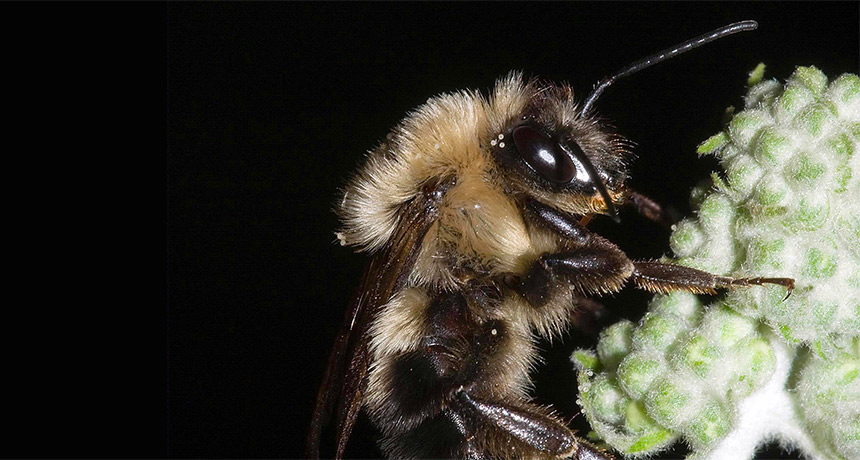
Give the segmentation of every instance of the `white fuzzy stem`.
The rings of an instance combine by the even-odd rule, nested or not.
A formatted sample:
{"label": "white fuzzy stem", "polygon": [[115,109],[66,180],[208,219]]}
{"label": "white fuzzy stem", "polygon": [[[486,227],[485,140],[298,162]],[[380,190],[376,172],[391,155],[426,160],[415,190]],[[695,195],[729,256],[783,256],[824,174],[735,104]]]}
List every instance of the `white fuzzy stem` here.
{"label": "white fuzzy stem", "polygon": [[763,386],[751,394],[738,405],[737,410],[739,417],[733,430],[710,450],[690,455],[689,460],[732,460],[753,458],[757,449],[772,441],[778,441],[787,448],[799,448],[807,458],[820,459],[827,458],[817,449],[800,420],[800,415],[793,398],[786,389],[788,379],[797,350],[790,346],[770,332],[765,335],[773,348],[776,361],[776,365],[772,376]]}

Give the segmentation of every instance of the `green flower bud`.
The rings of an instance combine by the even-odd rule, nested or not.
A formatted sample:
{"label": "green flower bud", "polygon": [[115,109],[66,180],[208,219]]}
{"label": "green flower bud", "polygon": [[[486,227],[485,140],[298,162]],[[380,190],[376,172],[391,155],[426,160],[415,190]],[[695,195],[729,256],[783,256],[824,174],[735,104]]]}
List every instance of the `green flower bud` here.
{"label": "green flower bud", "polygon": [[607,328],[601,332],[597,350],[597,354],[604,368],[613,369],[618,366],[618,363],[631,351],[632,334],[634,327],[634,323],[627,321],[622,321]]}
{"label": "green flower bud", "polygon": [[648,349],[662,350],[668,348],[676,339],[686,326],[684,319],[671,314],[659,314],[656,312],[652,311],[647,313],[641,322],[639,327],[634,331],[632,340],[634,348],[647,350]]}
{"label": "green flower bud", "polygon": [[616,383],[611,381],[607,376],[601,375],[594,380],[589,396],[589,400],[591,409],[590,411],[593,416],[605,422],[616,423],[621,421],[630,400],[621,390]]}
{"label": "green flower bud", "polygon": [[728,433],[732,424],[732,417],[730,412],[726,408],[719,404],[715,403],[711,403],[691,421],[688,430],[690,434],[689,440],[698,448],[705,448],[719,440]]}
{"label": "green flower bud", "polygon": [[673,429],[681,429],[695,413],[700,401],[704,396],[694,392],[682,383],[664,376],[659,380],[645,398],[645,406],[649,415],[663,426]]}
{"label": "green flower bud", "polygon": [[617,373],[619,383],[628,395],[639,399],[650,387],[656,378],[665,371],[665,367],[659,358],[650,356],[644,353],[632,353],[625,358],[618,367]]}

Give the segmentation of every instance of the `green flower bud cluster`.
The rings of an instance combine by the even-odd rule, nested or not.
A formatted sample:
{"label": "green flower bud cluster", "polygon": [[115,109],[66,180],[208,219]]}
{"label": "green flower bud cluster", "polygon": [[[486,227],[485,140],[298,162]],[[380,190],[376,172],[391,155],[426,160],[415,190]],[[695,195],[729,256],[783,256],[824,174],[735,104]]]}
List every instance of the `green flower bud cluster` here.
{"label": "green flower bud cluster", "polygon": [[763,320],[779,331],[787,341],[814,344],[819,347],[843,334],[860,335],[860,221],[860,77],[846,73],[829,84],[823,73],[813,67],[799,67],[783,87],[773,79],[753,85],[745,99],[746,109],[735,115],[725,130],[706,141],[699,147],[699,154],[716,154],[725,169],[725,179],[714,176],[713,190],[704,197],[698,210],[698,217],[680,222],[671,239],[672,250],[682,264],[718,273],[730,273],[736,276],[761,276],[794,277],[798,287],[789,300],[784,302],[782,288],[739,289],[729,292],[727,300],[732,307],[745,315]]}
{"label": "green flower bud cluster", "polygon": [[721,303],[705,308],[694,294],[675,293],[655,298],[639,325],[624,320],[602,331],[596,353],[579,349],[573,358],[580,371],[580,405],[598,435],[615,448],[627,454],[645,454],[670,444],[680,436],[695,448],[705,448],[722,438],[735,422],[738,402],[763,384],[773,373],[776,363],[775,355],[765,329],[758,321],[741,315]]}
{"label": "green flower bud cluster", "polygon": [[[694,294],[680,293],[656,297],[638,325],[625,320],[603,331],[596,352],[581,349],[572,355],[581,379],[579,403],[597,435],[618,451],[635,457],[651,454],[681,438],[690,445],[696,458],[721,458],[719,452],[732,452],[728,458],[750,457],[762,441],[777,438],[812,455],[836,458],[860,458],[860,253],[860,77],[846,74],[831,82],[815,67],[799,67],[783,86],[774,80],[761,81],[762,65],[752,74],[744,110],[734,116],[725,130],[700,144],[699,153],[718,156],[726,175],[713,174],[711,187],[695,190],[691,196],[698,215],[677,224],[670,242],[678,263],[715,273],[738,277],[790,277],[796,280],[796,290],[785,300],[785,287],[765,285],[730,290],[723,298],[705,307]],[[729,441],[748,445],[725,449]]]}

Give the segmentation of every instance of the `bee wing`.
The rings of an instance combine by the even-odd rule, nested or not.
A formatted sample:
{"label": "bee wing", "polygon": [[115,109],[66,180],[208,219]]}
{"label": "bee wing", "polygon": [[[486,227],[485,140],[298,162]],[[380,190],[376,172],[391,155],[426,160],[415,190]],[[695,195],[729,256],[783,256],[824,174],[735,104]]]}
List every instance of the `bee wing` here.
{"label": "bee wing", "polygon": [[421,248],[424,237],[436,218],[438,201],[451,185],[451,180],[425,185],[423,194],[403,205],[399,212],[400,219],[395,232],[385,247],[373,257],[365,270],[360,288],[354,297],[332,351],[328,363],[318,395],[307,441],[306,454],[307,458],[319,458],[320,439],[323,426],[328,423],[334,404],[338,402],[336,439],[337,451],[335,458],[341,459],[347,442],[362,404],[370,359],[368,347],[368,329],[377,312],[396,293],[403,288],[411,273]]}
{"label": "bee wing", "polygon": [[[344,388],[343,384],[346,368],[344,363],[350,343],[356,323],[366,309],[366,301],[362,303],[364,287],[367,283],[372,263],[365,268],[360,289],[355,293],[346,314],[344,321],[330,353],[315,405],[307,441],[305,454],[307,458],[319,459],[320,439],[323,427],[327,424],[330,419],[332,410],[340,395],[335,389]],[[357,344],[357,350],[365,347],[361,344]]]}

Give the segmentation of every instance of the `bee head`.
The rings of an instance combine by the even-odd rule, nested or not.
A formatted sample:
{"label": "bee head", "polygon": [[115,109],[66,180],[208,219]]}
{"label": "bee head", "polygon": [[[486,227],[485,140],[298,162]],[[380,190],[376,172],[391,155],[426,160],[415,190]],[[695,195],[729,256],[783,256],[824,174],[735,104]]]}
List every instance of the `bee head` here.
{"label": "bee head", "polygon": [[573,99],[573,92],[568,86],[517,81],[517,74],[499,82],[493,100],[502,102],[517,99],[501,93],[514,90],[523,95],[521,107],[494,107],[498,110],[513,109],[505,121],[498,125],[498,133],[493,133],[489,143],[494,158],[501,168],[510,192],[524,194],[574,214],[600,213],[609,215],[617,220],[616,206],[625,198],[624,184],[627,174],[628,143],[593,116],[583,114]]}
{"label": "bee head", "polygon": [[572,99],[572,91],[566,86],[547,85],[542,87],[536,83],[521,84],[517,73],[498,83],[492,102],[496,111],[508,117],[501,127],[496,139],[490,141],[494,155],[507,172],[511,183],[520,186],[522,192],[532,191],[533,197],[575,214],[594,212],[609,214],[617,221],[616,204],[624,200],[623,182],[627,175],[624,165],[625,142],[608,131],[593,115],[593,106],[603,91],[616,81],[695,48],[732,34],[757,29],[756,21],[748,20],[727,25],[634,62],[600,81],[578,108]]}

